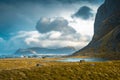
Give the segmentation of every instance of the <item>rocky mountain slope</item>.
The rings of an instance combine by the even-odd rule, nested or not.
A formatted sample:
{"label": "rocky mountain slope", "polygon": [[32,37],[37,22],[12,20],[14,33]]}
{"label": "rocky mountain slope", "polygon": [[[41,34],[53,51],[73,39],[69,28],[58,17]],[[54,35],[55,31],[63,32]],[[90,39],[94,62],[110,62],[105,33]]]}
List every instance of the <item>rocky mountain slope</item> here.
{"label": "rocky mountain slope", "polygon": [[94,35],[92,41],[84,48],[80,50],[73,54],[76,55],[92,55],[90,54],[94,53],[92,54],[97,53],[95,54],[100,53],[111,54],[111,56],[118,55],[116,56],[120,56],[119,53],[120,55],[120,3],[119,5],[120,1],[120,0],[105,0],[104,4],[101,5],[98,10],[97,13],[94,25]]}

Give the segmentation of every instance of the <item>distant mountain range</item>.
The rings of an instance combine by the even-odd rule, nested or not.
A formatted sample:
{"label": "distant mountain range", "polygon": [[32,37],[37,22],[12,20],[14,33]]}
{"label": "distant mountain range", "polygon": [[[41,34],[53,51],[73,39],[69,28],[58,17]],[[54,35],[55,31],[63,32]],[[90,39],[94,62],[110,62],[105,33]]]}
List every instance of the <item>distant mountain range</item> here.
{"label": "distant mountain range", "polygon": [[33,47],[31,48],[23,49],[19,49],[13,54],[19,56],[24,56],[22,57],[27,56],[35,56],[33,57],[37,56],[35,57],[40,56],[38,57],[43,56],[58,56],[62,55],[60,56],[65,55],[69,55],[75,52],[76,51],[78,51],[73,47],[67,47],[52,49],[45,48],[37,47]]}
{"label": "distant mountain range", "polygon": [[33,48],[22,49],[18,49],[14,54],[8,55],[1,55],[0,58],[16,58],[29,57],[27,58],[31,57],[29,58],[36,57],[34,58],[48,57],[59,57],[67,55],[70,55],[76,51],[78,50],[73,47],[68,47],[58,48],[54,49],[56,48],[52,49],[37,47],[31,47]]}

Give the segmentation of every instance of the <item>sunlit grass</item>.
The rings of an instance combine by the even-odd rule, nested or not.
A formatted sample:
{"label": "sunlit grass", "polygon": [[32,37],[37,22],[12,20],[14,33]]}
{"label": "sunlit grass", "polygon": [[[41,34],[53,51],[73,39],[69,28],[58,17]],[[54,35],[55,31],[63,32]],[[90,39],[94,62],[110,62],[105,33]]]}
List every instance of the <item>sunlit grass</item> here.
{"label": "sunlit grass", "polygon": [[[77,62],[53,62],[55,61],[48,62],[49,59],[10,59],[6,60],[0,60],[0,80],[120,80],[120,61],[116,61],[100,62],[85,62],[81,63]],[[38,63],[42,65],[38,67],[35,65],[38,64]],[[55,59],[51,59],[49,60],[53,60]]]}

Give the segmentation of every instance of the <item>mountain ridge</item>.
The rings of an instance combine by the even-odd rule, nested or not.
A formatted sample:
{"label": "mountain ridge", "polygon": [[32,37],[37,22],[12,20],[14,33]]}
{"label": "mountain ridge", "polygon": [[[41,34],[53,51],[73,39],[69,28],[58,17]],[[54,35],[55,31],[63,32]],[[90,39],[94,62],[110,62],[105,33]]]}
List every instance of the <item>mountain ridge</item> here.
{"label": "mountain ridge", "polygon": [[29,54],[61,54],[59,53],[63,54],[66,54],[71,53],[76,51],[77,50],[73,47],[68,47],[56,48],[52,49],[39,47],[33,47],[31,48],[23,49],[19,49],[13,54],[24,54],[22,55]]}
{"label": "mountain ridge", "polygon": [[85,47],[82,49],[73,54],[74,55],[85,55],[100,54],[98,55],[102,54],[106,55],[108,58],[109,56],[110,55],[115,57],[113,58],[120,59],[120,57],[118,57],[120,54],[120,4],[119,6],[120,0],[105,0],[105,1],[99,8],[96,15],[94,26],[94,35],[91,42]]}

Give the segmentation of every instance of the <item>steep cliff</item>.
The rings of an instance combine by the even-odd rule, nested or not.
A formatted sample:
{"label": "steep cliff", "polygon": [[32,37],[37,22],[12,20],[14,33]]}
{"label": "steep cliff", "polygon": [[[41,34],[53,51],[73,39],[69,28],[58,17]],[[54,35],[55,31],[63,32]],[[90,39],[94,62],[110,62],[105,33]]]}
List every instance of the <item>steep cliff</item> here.
{"label": "steep cliff", "polygon": [[94,26],[94,35],[92,41],[84,48],[73,54],[76,55],[89,55],[93,53],[93,54],[96,53],[96,54],[99,53],[97,54],[103,53],[108,54],[112,53],[110,54],[117,54],[117,56],[120,52],[120,4],[119,6],[120,0],[105,0],[104,4],[102,4],[99,8],[97,12],[95,21]]}

